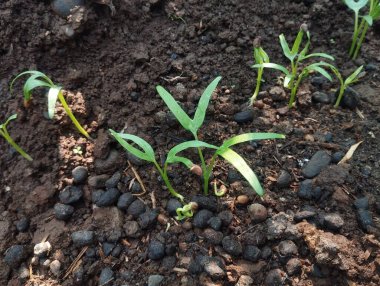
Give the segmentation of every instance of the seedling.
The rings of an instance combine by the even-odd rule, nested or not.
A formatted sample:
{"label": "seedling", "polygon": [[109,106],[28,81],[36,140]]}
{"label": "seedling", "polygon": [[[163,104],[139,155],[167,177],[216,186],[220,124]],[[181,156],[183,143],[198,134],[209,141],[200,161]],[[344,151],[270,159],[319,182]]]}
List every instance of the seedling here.
{"label": "seedling", "polygon": [[[352,39],[352,43],[350,48],[349,55],[354,59],[356,59],[360,49],[369,27],[373,25],[373,22],[380,18],[380,0],[344,0],[344,2],[354,13],[354,30]],[[369,2],[368,14],[363,16],[359,26],[359,17],[360,17],[359,13],[361,9],[365,7]]]}
{"label": "seedling", "polygon": [[63,97],[62,87],[54,84],[50,78],[41,72],[37,71],[27,71],[21,73],[15,77],[11,83],[10,88],[12,93],[13,86],[16,80],[25,75],[31,75],[25,82],[23,88],[24,104],[25,108],[28,108],[32,99],[32,92],[34,88],[44,87],[49,89],[47,96],[48,100],[48,115],[49,119],[53,119],[55,112],[55,110],[57,99],[60,101],[65,111],[72,121],[80,133],[82,133],[86,138],[90,139],[89,135],[83,127],[82,127],[73,114],[65,100],[64,95]]}
{"label": "seedling", "polygon": [[328,65],[330,68],[334,73],[338,79],[340,83],[340,86],[338,96],[334,106],[336,108],[339,106],[344,94],[344,92],[348,86],[356,82],[360,73],[363,68],[363,66],[361,66],[358,68],[349,76],[344,80],[341,74],[337,68],[335,66],[328,64]]}
{"label": "seedling", "polygon": [[[269,63],[269,57],[262,47],[261,46],[261,41],[260,37],[259,37],[254,40],[254,57],[256,64],[260,64]],[[254,93],[251,98],[250,101],[250,105],[253,105],[259,93],[261,84],[263,71],[264,71],[264,67],[260,67],[258,68],[256,86]]]}
{"label": "seedling", "polygon": [[[323,53],[314,53],[308,54],[310,43],[310,34],[306,24],[302,24],[291,49],[290,49],[283,33],[279,37],[281,46],[284,54],[290,61],[291,65],[291,69],[289,70],[285,67],[281,65],[273,63],[268,63],[256,64],[251,67],[256,68],[270,68],[278,70],[285,74],[284,85],[287,88],[291,90],[291,96],[288,105],[290,109],[294,106],[296,95],[301,81],[313,72],[317,72],[331,81],[332,79],[330,75],[323,67],[325,63],[323,61],[310,64],[302,68],[300,72],[298,72],[299,66],[301,62],[307,59],[318,57],[334,60],[333,56]],[[307,38],[307,42],[301,52],[300,49],[305,33]]]}
{"label": "seedling", "polygon": [[7,142],[21,155],[26,159],[29,161],[33,161],[33,160],[20,146],[16,144],[9,134],[7,130],[7,126],[11,120],[15,120],[17,118],[17,114],[15,114],[11,116],[2,124],[0,124],[0,135],[4,137]]}
{"label": "seedling", "polygon": [[194,211],[195,210],[199,207],[198,206],[196,203],[192,202],[189,203],[180,208],[177,208],[176,211],[177,214],[176,219],[178,220],[182,220],[186,218],[190,218],[193,217]]}

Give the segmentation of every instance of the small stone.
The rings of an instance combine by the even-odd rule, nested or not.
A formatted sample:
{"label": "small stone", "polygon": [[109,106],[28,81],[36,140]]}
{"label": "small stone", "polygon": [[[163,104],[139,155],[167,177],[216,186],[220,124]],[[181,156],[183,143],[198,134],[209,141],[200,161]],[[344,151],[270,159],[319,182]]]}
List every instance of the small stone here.
{"label": "small stone", "polygon": [[66,186],[59,194],[59,198],[61,203],[64,204],[71,204],[75,203],[81,199],[83,195],[83,193],[82,188],[81,188],[77,186]]}
{"label": "small stone", "polygon": [[302,172],[303,176],[310,179],[316,176],[321,172],[323,168],[327,167],[330,164],[331,160],[331,156],[325,151],[322,150],[315,153],[307,164],[302,168]]}
{"label": "small stone", "polygon": [[312,94],[312,101],[318,103],[329,104],[331,102],[331,98],[328,94],[321,92],[317,91]]}
{"label": "small stone", "polygon": [[162,285],[163,279],[164,281],[164,276],[160,275],[150,275],[148,279],[148,286],[158,286]]}
{"label": "small stone", "polygon": [[261,229],[257,229],[252,232],[248,232],[243,235],[242,240],[246,245],[251,245],[260,246],[265,244],[267,240],[265,231],[264,231]]}
{"label": "small stone", "polygon": [[324,217],[324,224],[326,228],[331,230],[333,231],[337,231],[342,228],[342,227],[344,224],[344,220],[337,214],[329,214],[325,216]]}
{"label": "small stone", "polygon": [[256,203],[249,205],[248,208],[248,212],[253,222],[256,223],[262,222],[266,220],[268,215],[267,209],[263,205]]}
{"label": "small stone", "polygon": [[96,172],[96,173],[100,174],[109,173],[113,173],[121,167],[123,160],[121,154],[116,150],[111,150],[107,157],[104,159],[100,159],[102,158],[95,159],[94,165]]}
{"label": "small stone", "polygon": [[137,220],[139,224],[142,229],[146,229],[156,223],[158,214],[157,213],[157,212],[152,210],[148,210],[141,214],[140,213],[138,220]]}
{"label": "small stone", "polygon": [[261,258],[265,260],[270,258],[272,255],[272,251],[270,247],[268,246],[264,246],[261,251]]}
{"label": "small stone", "polygon": [[291,182],[292,177],[291,176],[288,171],[282,170],[277,180],[277,186],[280,188],[284,188],[289,186]]}
{"label": "small stone", "polygon": [[135,197],[130,193],[123,193],[119,198],[117,203],[117,207],[125,212],[128,208],[132,203],[135,199]]}
{"label": "small stone", "polygon": [[148,255],[149,259],[156,260],[162,259],[165,255],[165,245],[162,243],[156,240],[152,240],[149,245],[148,248]]}
{"label": "small stone", "polygon": [[240,276],[240,277],[238,281],[235,285],[236,286],[249,286],[253,285],[254,280],[249,276],[247,275],[244,275]]}
{"label": "small stone", "polygon": [[193,222],[194,227],[201,228],[205,228],[208,226],[208,222],[213,215],[214,214],[210,211],[206,209],[203,209],[199,211],[194,215]]}
{"label": "small stone", "polygon": [[302,264],[300,260],[297,258],[293,258],[289,260],[286,265],[286,269],[287,273],[291,276],[300,273],[302,268]]}
{"label": "small stone", "polygon": [[320,187],[313,187],[313,181],[309,179],[307,179],[301,182],[299,190],[297,194],[300,198],[310,200],[318,200],[321,196],[321,191]]}
{"label": "small stone", "polygon": [[49,267],[51,272],[52,272],[54,276],[58,277],[60,274],[61,264],[59,260],[54,260],[50,263]]}
{"label": "small stone", "polygon": [[71,9],[73,9],[77,6],[84,6],[85,2],[84,0],[55,0],[51,2],[52,9],[53,11],[60,16],[60,17],[65,18],[71,14]]}
{"label": "small stone", "polygon": [[226,274],[224,270],[224,266],[223,265],[219,259],[215,257],[201,256],[199,263],[203,266],[205,272],[213,279],[222,279]]}
{"label": "small stone", "polygon": [[260,249],[257,247],[253,245],[247,245],[244,249],[243,254],[243,258],[247,260],[252,262],[256,262],[259,260],[261,253]]}
{"label": "small stone", "polygon": [[75,167],[72,171],[73,182],[76,184],[83,184],[87,180],[88,174],[88,170],[86,167],[82,166]]}
{"label": "small stone", "polygon": [[48,268],[51,262],[51,260],[49,259],[44,259],[40,260],[40,263],[42,263],[42,265],[44,268]]}
{"label": "small stone", "polygon": [[354,205],[356,209],[360,209],[367,210],[369,209],[369,201],[368,197],[361,197],[363,198],[359,198],[355,200]]}
{"label": "small stone", "polygon": [[[322,87],[324,84],[328,83],[328,81],[325,77],[321,76],[315,76],[311,78],[311,84],[318,87]],[[312,0],[313,2],[315,0]],[[306,1],[311,1],[309,0]]]}
{"label": "small stone", "polygon": [[5,251],[4,261],[11,267],[15,268],[19,266],[21,262],[23,262],[27,257],[27,253],[26,248],[22,245],[13,245]]}
{"label": "small stone", "polygon": [[103,243],[102,248],[102,249],[105,256],[109,256],[114,248],[116,246],[112,243],[107,242]]}
{"label": "small stone", "polygon": [[96,204],[98,207],[102,207],[111,206],[115,204],[118,200],[120,196],[120,191],[116,188],[111,188],[109,189],[108,189],[103,193],[97,201]]}
{"label": "small stone", "polygon": [[93,231],[81,230],[73,233],[72,233],[71,237],[75,246],[80,247],[81,247],[93,244],[95,240],[94,237],[94,233]]}
{"label": "small stone", "polygon": [[286,275],[286,273],[285,273],[279,269],[273,269],[269,271],[265,279],[265,285],[268,286],[278,286],[285,285]]}
{"label": "small stone", "polygon": [[99,279],[99,286],[111,285],[110,284],[110,283],[114,278],[114,273],[110,267],[105,267],[107,268],[103,268],[100,274]]}
{"label": "small stone", "polygon": [[118,245],[112,250],[111,255],[113,257],[118,258],[120,255],[123,249],[122,249],[121,245]]}
{"label": "small stone", "polygon": [[239,181],[243,179],[242,175],[238,172],[236,170],[230,169],[228,172],[227,177],[227,181],[230,185],[231,184],[235,182]]}
{"label": "small stone", "polygon": [[34,246],[34,255],[38,257],[43,257],[47,256],[49,252],[50,252],[52,248],[50,243],[47,241],[39,243]]}
{"label": "small stone", "polygon": [[146,207],[144,203],[141,200],[137,199],[135,201],[131,203],[127,210],[128,215],[130,215],[134,217],[134,218],[138,218],[139,215],[145,212]]}
{"label": "small stone", "polygon": [[30,272],[28,268],[23,265],[22,264],[18,271],[18,278],[24,280],[24,279],[28,279],[30,276]]}
{"label": "small stone", "polygon": [[368,64],[364,66],[365,71],[371,72],[376,71],[378,70],[378,66],[374,63],[368,63]]}
{"label": "small stone", "polygon": [[56,203],[54,206],[54,211],[55,217],[59,220],[63,220],[63,221],[67,220],[71,217],[74,212],[74,208],[73,206],[59,203]]}
{"label": "small stone", "polygon": [[28,229],[30,224],[30,220],[28,218],[24,217],[22,218],[18,221],[16,223],[16,227],[19,232],[26,232]]}
{"label": "small stone", "polygon": [[204,230],[203,235],[205,238],[210,244],[217,245],[221,244],[223,237],[223,233],[210,228],[208,228]]}
{"label": "small stone", "polygon": [[363,229],[363,230],[367,231],[367,227],[369,226],[373,226],[373,221],[372,216],[370,212],[370,211],[362,209],[358,209],[360,210],[357,210],[357,217],[359,224]]}
{"label": "small stone", "polygon": [[316,214],[317,213],[313,211],[309,211],[305,210],[306,211],[300,211],[295,214],[294,219],[295,222],[301,222],[301,221],[313,218]]}
{"label": "small stone", "polygon": [[170,216],[175,216],[177,215],[176,211],[177,209],[182,207],[182,204],[177,199],[171,198],[168,202],[166,208]]}
{"label": "small stone", "polygon": [[251,110],[245,110],[247,111],[242,111],[235,114],[234,117],[234,121],[240,124],[242,123],[246,123],[254,121],[253,120],[253,111]]}
{"label": "small stone", "polygon": [[91,188],[96,189],[100,189],[105,187],[105,183],[109,178],[109,176],[105,174],[101,175],[91,176],[88,178],[88,183]]}
{"label": "small stone", "polygon": [[133,102],[137,102],[140,96],[140,93],[133,91],[130,93],[130,97]]}
{"label": "small stone", "polygon": [[200,195],[196,195],[194,196],[193,196],[191,201],[197,203],[199,209],[206,209],[216,213],[217,210],[217,201],[215,197],[213,196],[206,196]]}
{"label": "small stone", "polygon": [[249,197],[246,195],[239,195],[236,199],[236,203],[240,205],[245,205],[249,203]]}
{"label": "small stone", "polygon": [[218,217],[221,219],[222,223],[223,226],[227,227],[231,224],[233,217],[233,213],[231,211],[227,210],[223,211],[219,213],[218,212]]}
{"label": "small stone", "polygon": [[137,237],[141,236],[141,230],[139,224],[135,221],[129,221],[125,223],[124,228],[125,233],[127,237],[135,238],[139,238]]}
{"label": "small stone", "polygon": [[293,255],[297,255],[298,254],[298,250],[297,247],[293,241],[289,240],[284,240],[286,241],[281,241],[278,247],[280,255],[285,257],[289,257]]}
{"label": "small stone", "polygon": [[339,151],[338,151],[334,153],[333,152],[331,159],[332,157],[332,163],[336,163],[335,164],[339,162],[343,158],[345,154],[343,152]]}
{"label": "small stone", "polygon": [[111,178],[108,179],[105,183],[105,187],[108,189],[112,188],[116,188],[121,178],[121,173],[119,172],[117,172],[113,174]]}
{"label": "small stone", "polygon": [[209,219],[208,224],[211,228],[217,231],[219,231],[221,229],[222,225],[222,220],[218,217],[213,217]]}
{"label": "small stone", "polygon": [[[350,87],[347,87],[344,92],[344,94],[340,105],[343,107],[351,109],[355,109],[359,104],[360,100],[360,96],[358,92],[354,89]],[[339,92],[338,89],[337,92]]]}
{"label": "small stone", "polygon": [[227,236],[223,238],[222,243],[223,249],[228,253],[234,256],[239,256],[242,252],[242,246],[238,239],[236,237],[232,236]]}

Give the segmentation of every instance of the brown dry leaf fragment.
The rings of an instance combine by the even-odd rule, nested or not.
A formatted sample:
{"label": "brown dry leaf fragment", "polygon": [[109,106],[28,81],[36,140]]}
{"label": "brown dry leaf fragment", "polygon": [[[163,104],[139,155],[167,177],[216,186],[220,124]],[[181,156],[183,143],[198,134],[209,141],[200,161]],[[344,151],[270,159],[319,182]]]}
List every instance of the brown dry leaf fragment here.
{"label": "brown dry leaf fragment", "polygon": [[358,147],[363,141],[361,141],[357,143],[353,145],[352,145],[348,151],[338,164],[342,164],[346,162],[351,159],[354,153]]}

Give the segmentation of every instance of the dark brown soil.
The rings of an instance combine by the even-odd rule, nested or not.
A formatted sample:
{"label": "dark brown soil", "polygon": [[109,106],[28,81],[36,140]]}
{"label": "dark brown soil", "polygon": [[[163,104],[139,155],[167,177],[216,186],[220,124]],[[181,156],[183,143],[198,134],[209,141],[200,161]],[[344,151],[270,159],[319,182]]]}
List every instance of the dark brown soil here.
{"label": "dark brown soil", "polygon": [[[240,239],[255,227],[264,228],[266,223],[254,224],[249,217],[246,206],[237,206],[235,200],[238,195],[248,193],[251,202],[259,202],[267,208],[271,219],[283,211],[292,219],[295,213],[309,204],[320,213],[338,213],[345,222],[339,232],[317,229],[304,222],[297,225],[300,235],[296,240],[303,271],[299,274],[287,275],[284,261],[276,254],[278,244],[283,238],[265,243],[274,251],[272,258],[253,263],[226,254],[221,246],[211,246],[205,242],[199,229],[186,230],[175,220],[170,220],[171,227],[159,224],[144,231],[138,239],[123,238],[118,243],[125,248],[118,257],[106,257],[100,254],[91,259],[82,258],[85,280],[76,284],[73,275],[56,277],[41,266],[31,266],[33,276],[21,280],[18,268],[12,269],[0,260],[0,285],[98,285],[99,272],[106,266],[112,267],[115,275],[111,285],[146,285],[149,275],[158,274],[165,276],[164,285],[235,285],[243,273],[253,277],[253,285],[380,285],[379,219],[380,187],[379,145],[380,97],[380,40],[378,26],[369,32],[359,60],[351,61],[347,55],[352,29],[352,15],[340,1],[264,1],[221,1],[181,0],[167,1],[113,0],[117,12],[113,17],[107,5],[88,2],[81,22],[73,24],[55,14],[50,7],[50,1],[5,0],[0,3],[0,123],[17,111],[18,119],[9,125],[9,132],[18,144],[35,159],[32,163],[24,160],[0,138],[0,253],[4,254],[11,245],[20,244],[30,247],[46,238],[52,245],[51,260],[60,259],[63,275],[82,249],[72,246],[70,234],[76,230],[93,229],[99,234],[110,231],[113,217],[103,217],[103,222],[94,225],[94,211],[89,184],[84,186],[84,200],[76,205],[73,217],[67,223],[54,219],[53,205],[59,201],[58,194],[65,186],[73,184],[71,172],[76,166],[87,166],[90,176],[122,171],[123,176],[135,176],[128,167],[126,153],[108,136],[108,129],[120,130],[140,136],[150,142],[162,159],[174,144],[192,138],[168,115],[164,119],[156,113],[168,110],[155,91],[155,86],[162,85],[170,91],[189,113],[194,112],[198,98],[210,81],[220,74],[223,78],[208,109],[205,123],[201,130],[201,139],[207,142],[219,144],[228,137],[246,132],[276,132],[286,134],[286,140],[266,141],[257,145],[243,144],[235,148],[247,161],[257,174],[266,190],[263,200],[254,195],[243,180],[228,185],[229,193],[218,200],[219,211],[231,210],[235,216],[231,225],[223,229],[223,236],[234,234]],[[311,103],[311,94],[316,91],[328,93],[337,88],[337,82],[316,87],[306,79],[299,91],[299,101],[296,108],[284,113],[282,108],[287,105],[289,91],[276,97],[273,88],[283,89],[277,82],[278,73],[267,70],[258,103],[253,109],[254,118],[251,123],[237,124],[232,115],[244,109],[256,83],[256,74],[252,67],[252,40],[261,35],[263,46],[273,62],[287,64],[281,52],[277,36],[282,33],[292,40],[303,22],[308,23],[312,38],[312,50],[333,54],[337,65],[346,75],[359,65],[371,66],[355,87],[361,96],[358,111]],[[42,92],[35,92],[31,108],[23,108],[21,83],[16,84],[14,95],[9,93],[9,82],[23,70],[40,70],[64,87],[68,102],[76,116],[95,140],[87,140],[78,133],[59,105],[54,121],[45,119],[46,101]],[[346,179],[329,178],[328,173],[317,177],[325,195],[318,201],[301,200],[297,194],[302,177],[301,164],[319,150],[348,152],[350,145],[363,141],[348,164],[349,175]],[[168,216],[165,207],[169,196],[153,167],[149,165],[138,165],[131,161],[148,191],[140,197],[150,208],[155,204],[159,212]],[[218,256],[225,262],[227,276],[222,279],[212,279],[204,272],[198,275],[188,274],[186,259],[198,254]],[[167,268],[163,260],[151,261],[146,257],[147,245],[156,236],[164,236],[166,243],[176,245],[174,266]],[[201,193],[201,181],[181,168],[172,168],[173,182],[177,190],[189,200],[193,194]],[[368,196],[375,225],[365,230],[359,226],[353,202],[362,196]],[[110,149],[119,151],[120,159],[107,170],[95,164],[108,156]],[[220,160],[214,171],[214,176],[225,183],[232,167]],[[268,272],[278,268],[288,276],[282,284],[268,284]],[[288,171],[292,177],[291,186],[281,189],[275,184],[282,169]],[[22,217],[30,218],[31,223],[28,233],[19,233],[14,224]],[[326,241],[336,241],[339,260],[323,248]],[[320,255],[326,255],[320,276],[316,275],[312,267],[321,262]],[[72,38],[64,34],[68,24],[75,32]],[[326,133],[332,133],[332,142],[325,142]],[[105,208],[104,215],[112,215],[112,210]],[[100,238],[94,248],[101,248],[102,242]],[[31,255],[23,264],[29,268]],[[190,232],[197,239],[188,242]],[[73,153],[79,147],[83,155]]]}

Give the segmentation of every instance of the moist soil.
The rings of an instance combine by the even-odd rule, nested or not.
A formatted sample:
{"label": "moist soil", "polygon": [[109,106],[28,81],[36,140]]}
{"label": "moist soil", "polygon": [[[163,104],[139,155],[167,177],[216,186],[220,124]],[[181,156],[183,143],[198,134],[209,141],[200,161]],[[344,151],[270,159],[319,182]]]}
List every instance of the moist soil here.
{"label": "moist soil", "polygon": [[[379,221],[380,193],[379,113],[380,29],[375,25],[369,32],[358,59],[352,62],[347,55],[353,24],[353,16],[340,1],[311,0],[307,1],[206,1],[114,0],[115,13],[106,5],[88,1],[83,9],[64,19],[52,10],[50,1],[5,0],[0,3],[0,82],[0,122],[16,112],[18,119],[10,123],[9,132],[17,143],[34,158],[30,163],[17,154],[4,140],[0,140],[0,254],[0,285],[149,285],[170,285],[380,285]],[[192,138],[173,118],[155,90],[157,84],[167,88],[189,114],[193,114],[202,91],[218,74],[223,77],[208,108],[206,120],[200,131],[200,139],[218,145],[229,137],[246,132],[278,132],[286,135],[286,139],[249,142],[234,147],[257,174],[266,192],[260,199],[232,167],[222,160],[217,161],[213,174],[217,187],[225,184],[228,191],[223,197],[208,196],[198,210],[209,209],[212,216],[222,218],[223,223],[212,240],[209,235],[213,230],[206,224],[206,230],[191,219],[179,222],[166,211],[170,196],[156,170],[127,154],[109,135],[108,128],[141,136],[152,145],[161,161],[172,146]],[[334,109],[332,105],[312,102],[314,92],[333,94],[338,82],[328,83],[315,74],[301,84],[295,109],[286,110],[289,91],[282,88],[279,72],[265,70],[262,90],[254,107],[246,105],[256,85],[256,71],[250,67],[253,63],[252,42],[258,35],[272,62],[287,64],[279,46],[278,35],[283,33],[292,41],[303,21],[307,23],[311,32],[313,52],[326,52],[335,57],[335,63],[345,76],[361,65],[366,66],[359,82],[353,87],[360,95],[357,107]],[[15,75],[24,70],[40,70],[64,87],[66,98],[75,115],[94,140],[87,140],[77,132],[59,104],[54,120],[46,119],[46,102],[43,90],[36,90],[30,108],[23,107],[21,80],[16,85],[11,95],[8,86]],[[113,175],[120,193],[131,193],[148,211],[156,214],[147,226],[130,212],[116,207],[116,202],[103,207],[96,206],[95,195]],[[72,170],[78,166],[87,167],[89,179],[78,185],[84,195],[72,205],[75,211],[67,221],[58,220],[53,207],[63,199],[58,195],[65,187],[74,185]],[[337,157],[346,153],[352,145],[361,141],[360,145],[346,164],[326,163],[318,175],[307,182],[302,169],[318,150]],[[179,165],[169,170],[174,187],[190,201],[195,194],[202,195],[202,180]],[[88,243],[74,245],[71,234],[81,230],[92,231],[95,237]],[[33,256],[33,246],[47,240],[53,249],[38,259]],[[23,256],[14,263],[3,259],[14,245],[22,245]],[[300,187],[310,181],[317,195],[300,196]],[[257,218],[249,206],[255,202],[264,206],[264,218]],[[352,204],[362,197],[369,200],[369,206],[359,210]],[[235,113],[249,110],[246,122],[236,122]],[[247,255],[249,247],[256,246],[262,254],[255,258]],[[165,248],[164,253],[154,256],[156,244]],[[24,218],[30,224],[23,230],[19,223]],[[245,194],[249,201],[241,203],[237,197]],[[58,271],[49,263],[54,260],[59,262]],[[196,161],[196,152],[186,154]]]}

